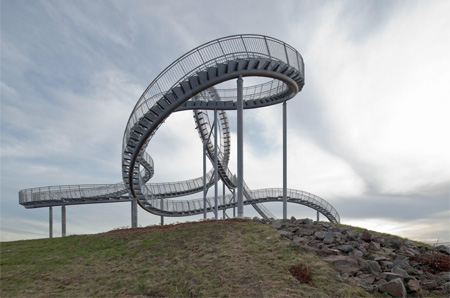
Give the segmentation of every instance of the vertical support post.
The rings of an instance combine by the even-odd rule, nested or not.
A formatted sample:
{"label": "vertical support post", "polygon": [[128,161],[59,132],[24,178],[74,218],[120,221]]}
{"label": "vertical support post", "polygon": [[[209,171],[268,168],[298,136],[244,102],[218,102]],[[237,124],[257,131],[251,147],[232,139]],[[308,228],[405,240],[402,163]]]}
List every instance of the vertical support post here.
{"label": "vertical support post", "polygon": [[[160,209],[163,210],[164,204],[164,200],[162,199],[160,199]],[[164,225],[164,216],[161,216],[161,226]]]}
{"label": "vertical support post", "polygon": [[49,238],[53,238],[53,211],[51,205],[49,208]]}
{"label": "vertical support post", "polygon": [[243,207],[243,82],[242,75],[239,75],[237,82],[237,151],[237,183],[237,187],[238,217],[241,218],[244,216]]}
{"label": "vertical support post", "polygon": [[206,219],[207,217],[207,212],[206,193],[206,144],[204,144],[203,147],[203,204],[204,206],[203,219]]}
{"label": "vertical support post", "polygon": [[[223,183],[223,202],[225,205],[225,184],[223,181],[222,185]],[[226,209],[224,206],[223,213],[223,219],[226,219]]]}
{"label": "vertical support post", "polygon": [[320,214],[318,210],[317,212],[317,224],[319,222],[319,218]]}
{"label": "vertical support post", "polygon": [[62,233],[62,237],[65,237],[66,235],[66,209],[65,205],[62,205],[61,208],[61,225],[62,223],[61,229]]}
{"label": "vertical support post", "polygon": [[218,145],[217,124],[217,109],[215,109],[214,112],[214,155],[215,153],[214,160],[214,167],[215,175],[214,173],[215,179],[215,218],[217,221],[218,217]]}
{"label": "vertical support post", "polygon": [[135,198],[133,198],[131,202],[131,222],[132,228],[136,228],[137,226],[137,199]]}
{"label": "vertical support post", "polygon": [[284,101],[283,104],[283,219],[286,220],[287,218],[287,118],[287,112],[286,101]]}

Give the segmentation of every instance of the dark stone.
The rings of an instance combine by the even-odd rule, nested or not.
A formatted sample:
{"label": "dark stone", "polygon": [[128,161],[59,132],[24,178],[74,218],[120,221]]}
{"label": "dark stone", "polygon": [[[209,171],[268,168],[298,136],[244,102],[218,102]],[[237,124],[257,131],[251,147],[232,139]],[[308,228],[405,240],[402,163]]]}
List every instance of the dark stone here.
{"label": "dark stone", "polygon": [[400,278],[398,278],[391,281],[384,283],[379,286],[379,291],[383,293],[387,293],[392,296],[395,297],[406,297],[406,290],[402,281]]}
{"label": "dark stone", "polygon": [[373,235],[366,229],[366,231],[365,229],[361,236],[361,239],[364,241],[369,242],[373,239]]}
{"label": "dark stone", "polygon": [[295,233],[296,234],[300,236],[308,236],[313,235],[315,231],[313,229],[309,228],[303,228],[296,230]]}
{"label": "dark stone", "polygon": [[381,261],[380,264],[382,268],[383,269],[387,270],[391,270],[393,267],[393,263],[389,261]]}
{"label": "dark stone", "polygon": [[380,244],[372,241],[371,243],[370,241],[369,248],[369,249],[378,251],[379,249],[380,251]]}
{"label": "dark stone", "polygon": [[410,269],[411,267],[407,261],[401,258],[397,258],[397,259],[393,261],[393,263],[394,265],[406,270]]}
{"label": "dark stone", "polygon": [[363,253],[361,251],[357,250],[354,250],[350,252],[349,255],[351,257],[355,259],[362,259],[363,257]]}
{"label": "dark stone", "polygon": [[372,274],[376,274],[382,272],[380,265],[379,266],[378,262],[374,261],[368,261],[369,267],[369,269]]}
{"label": "dark stone", "polygon": [[385,239],[384,243],[383,241],[383,246],[391,248],[396,250],[401,248],[402,244],[402,242],[396,239],[392,239],[388,238],[389,239]]}
{"label": "dark stone", "polygon": [[294,239],[293,238],[293,233],[289,231],[281,230],[278,231],[278,232],[280,236],[280,237],[284,237],[290,240]]}
{"label": "dark stone", "polygon": [[285,226],[282,220],[280,219],[276,219],[278,220],[274,220],[272,223],[272,226],[276,229],[280,229],[284,226]]}
{"label": "dark stone", "polygon": [[366,281],[368,283],[372,284],[374,283],[376,278],[375,277],[374,275],[368,274],[360,274],[358,277],[362,280]]}
{"label": "dark stone", "polygon": [[341,274],[344,273],[354,273],[359,271],[359,267],[358,262],[354,259],[349,257],[343,256],[332,256],[324,259],[324,261],[332,263],[335,267]]}
{"label": "dark stone", "polygon": [[353,251],[353,247],[350,245],[342,245],[335,248],[339,250],[340,250],[340,251],[348,253],[352,251]]}
{"label": "dark stone", "polygon": [[325,236],[326,233],[323,231],[318,231],[314,233],[314,236],[317,238],[315,239],[323,240]]}
{"label": "dark stone", "polygon": [[253,217],[252,221],[258,223],[262,223],[260,219],[261,218],[256,217]]}
{"label": "dark stone", "polygon": [[447,294],[450,294],[450,282],[448,282],[444,284],[441,287],[442,291]]}
{"label": "dark stone", "polygon": [[382,278],[386,280],[387,281],[391,281],[397,278],[404,278],[400,275],[395,273],[389,272],[384,272],[379,276]]}
{"label": "dark stone", "polygon": [[403,277],[407,277],[409,276],[407,272],[403,269],[397,266],[395,266],[392,268],[392,272],[400,275]]}
{"label": "dark stone", "polygon": [[438,286],[437,282],[434,280],[423,280],[421,283],[422,288],[426,289],[427,290],[433,290],[437,288]]}
{"label": "dark stone", "polygon": [[419,291],[421,287],[420,286],[420,282],[418,280],[412,279],[410,280],[409,280],[407,284],[407,288],[409,292],[415,292]]}
{"label": "dark stone", "polygon": [[330,244],[334,242],[334,238],[333,233],[329,232],[327,232],[324,237],[323,242],[325,244]]}
{"label": "dark stone", "polygon": [[442,272],[439,274],[441,278],[445,280],[446,282],[450,282],[450,272]]}
{"label": "dark stone", "polygon": [[448,255],[450,255],[450,247],[445,245],[439,245],[441,246],[437,246],[436,248],[439,252],[444,253]]}

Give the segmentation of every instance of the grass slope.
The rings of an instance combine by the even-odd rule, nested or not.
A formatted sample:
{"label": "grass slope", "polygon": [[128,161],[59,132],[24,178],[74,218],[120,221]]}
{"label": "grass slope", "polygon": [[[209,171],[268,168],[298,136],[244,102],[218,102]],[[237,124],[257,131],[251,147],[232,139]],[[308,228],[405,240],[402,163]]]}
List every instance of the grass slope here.
{"label": "grass slope", "polygon": [[[94,235],[71,236],[63,238],[32,240],[1,243],[1,274],[0,297],[7,297],[56,297],[60,296],[79,297],[141,296],[172,297],[198,296],[217,297],[365,297],[369,295],[361,289],[344,284],[334,279],[335,270],[316,256],[289,247],[289,241],[281,239],[276,231],[272,227],[245,220],[232,219],[224,221],[208,221],[175,225],[120,230]],[[312,271],[312,284],[302,284],[289,273],[288,268],[299,263],[309,265]]]}

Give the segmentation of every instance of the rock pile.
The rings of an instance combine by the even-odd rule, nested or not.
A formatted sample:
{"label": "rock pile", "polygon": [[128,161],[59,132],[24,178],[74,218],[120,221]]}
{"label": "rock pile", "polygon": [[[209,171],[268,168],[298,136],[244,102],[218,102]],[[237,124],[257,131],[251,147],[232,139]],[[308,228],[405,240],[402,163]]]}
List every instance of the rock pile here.
{"label": "rock pile", "polygon": [[395,297],[422,297],[430,294],[448,297],[450,293],[450,249],[446,246],[440,246],[435,248],[422,245],[390,235],[382,234],[365,230],[361,231],[355,228],[324,222],[314,222],[310,219],[297,219],[293,217],[289,220],[279,220],[254,218],[253,220],[264,224],[269,224],[279,231],[280,236],[290,240],[290,245],[306,251],[315,252],[327,262],[332,263],[338,272],[336,278],[344,282],[356,284],[368,292],[373,293],[377,291]]}

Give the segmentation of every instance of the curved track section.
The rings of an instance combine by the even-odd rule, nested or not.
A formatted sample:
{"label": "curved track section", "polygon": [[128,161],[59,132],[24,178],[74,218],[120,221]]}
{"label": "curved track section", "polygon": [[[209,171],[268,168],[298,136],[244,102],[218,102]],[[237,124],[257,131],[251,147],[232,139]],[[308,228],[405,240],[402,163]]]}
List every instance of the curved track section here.
{"label": "curved track section", "polygon": [[[230,145],[228,123],[225,110],[236,110],[236,89],[214,89],[215,85],[235,78],[252,76],[270,78],[266,83],[244,88],[244,109],[258,108],[284,102],[294,97],[304,86],[304,66],[302,57],[294,48],[279,40],[261,35],[236,35],[215,40],[202,45],[185,54],[170,65],[149,85],[136,104],[129,118],[123,138],[122,169],[123,182],[110,185],[83,185],[61,186],[27,189],[19,192],[19,202],[27,208],[32,208],[62,205],[128,201],[135,197],[141,207],[154,214],[166,216],[182,216],[200,214],[204,211],[203,199],[185,200],[177,200],[169,199],[203,191],[203,177],[172,183],[148,183],[155,171],[153,161],[145,151],[154,134],[171,113],[184,110],[193,110],[198,132],[207,149],[207,155],[212,162],[215,149],[211,141],[211,126],[205,110],[218,110],[221,130],[220,143],[218,147],[218,170],[221,180],[231,189],[236,188],[236,178],[228,169]],[[301,204],[312,208],[322,213],[332,222],[340,222],[339,214],[328,202],[309,193],[295,190],[288,190],[288,202]],[[250,204],[265,218],[271,213],[260,203],[282,200],[282,189],[269,189],[253,191],[244,184],[245,204]],[[219,210],[237,206],[232,195],[219,198]],[[210,170],[206,177],[208,189],[213,185],[214,171]],[[213,198],[207,198],[207,211],[213,211]]]}

